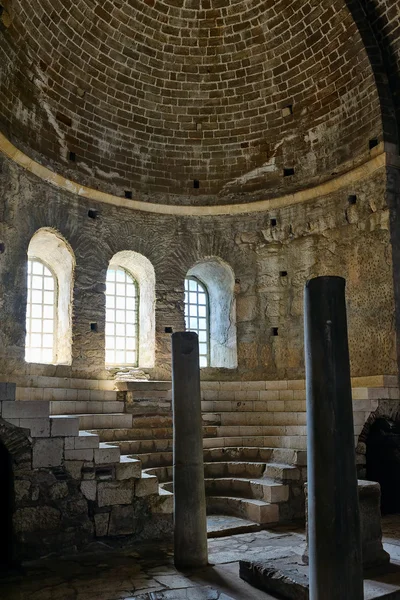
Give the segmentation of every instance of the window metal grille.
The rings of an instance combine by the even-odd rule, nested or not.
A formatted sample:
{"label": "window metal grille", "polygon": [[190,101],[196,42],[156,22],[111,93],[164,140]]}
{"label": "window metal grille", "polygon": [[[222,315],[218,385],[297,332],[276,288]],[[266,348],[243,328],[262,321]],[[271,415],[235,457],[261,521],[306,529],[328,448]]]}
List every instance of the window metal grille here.
{"label": "window metal grille", "polygon": [[38,259],[28,259],[28,272],[27,285],[28,293],[27,302],[26,325],[25,360],[29,362],[42,363],[55,363],[56,312],[57,302],[57,279],[48,266]]}
{"label": "window metal grille", "polygon": [[105,340],[106,356],[106,362],[107,366],[116,365],[123,365],[138,366],[139,320],[139,295],[137,282],[124,268],[111,268],[107,270],[106,289],[106,336]]}
{"label": "window metal grille", "polygon": [[185,320],[186,330],[196,332],[199,338],[199,357],[200,367],[208,367],[210,362],[209,358],[210,354],[209,343],[209,301],[207,289],[199,280],[193,277],[185,278]]}

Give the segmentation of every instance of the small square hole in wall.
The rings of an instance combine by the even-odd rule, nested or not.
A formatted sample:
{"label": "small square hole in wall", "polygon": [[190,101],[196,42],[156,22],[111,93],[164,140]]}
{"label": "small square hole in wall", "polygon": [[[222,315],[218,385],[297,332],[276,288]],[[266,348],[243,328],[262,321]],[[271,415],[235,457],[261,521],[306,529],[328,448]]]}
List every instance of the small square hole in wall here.
{"label": "small square hole in wall", "polygon": [[282,115],[283,117],[287,117],[293,115],[293,106],[292,104],[288,104],[288,105],[282,108]]}
{"label": "small square hole in wall", "polygon": [[199,180],[193,180],[193,185],[194,189],[199,189],[200,185],[200,184]]}
{"label": "small square hole in wall", "polygon": [[351,205],[355,205],[357,202],[357,196],[355,195],[352,195],[348,196],[348,203]]}
{"label": "small square hole in wall", "polygon": [[76,160],[76,153],[71,151],[69,153],[69,160],[75,162]]}
{"label": "small square hole in wall", "polygon": [[376,147],[377,147],[379,143],[377,138],[374,138],[369,140],[369,150],[371,150]]}
{"label": "small square hole in wall", "polygon": [[91,322],[90,325],[90,330],[93,332],[98,332],[98,326],[97,322]]}
{"label": "small square hole in wall", "polygon": [[271,217],[270,222],[271,227],[276,227],[277,223],[277,219],[276,218],[272,218]]}
{"label": "small square hole in wall", "polygon": [[288,274],[287,271],[280,271],[280,277],[287,277]]}
{"label": "small square hole in wall", "polygon": [[128,190],[125,190],[124,194],[126,199],[132,199],[133,195],[132,196],[132,191]]}
{"label": "small square hole in wall", "polygon": [[5,243],[1,242],[0,243],[0,254],[3,254],[5,251]]}
{"label": "small square hole in wall", "polygon": [[93,209],[89,209],[88,212],[88,217],[92,219],[97,219],[99,215],[99,213],[98,211]]}
{"label": "small square hole in wall", "polygon": [[173,332],[173,328],[171,327],[165,327],[165,333],[170,334],[174,333]]}
{"label": "small square hole in wall", "polygon": [[279,335],[279,331],[278,327],[273,327],[271,331],[272,332],[272,336],[276,337],[277,336]]}
{"label": "small square hole in wall", "polygon": [[293,176],[295,173],[295,169],[293,168],[284,168],[284,174],[283,172],[284,177],[286,177]]}

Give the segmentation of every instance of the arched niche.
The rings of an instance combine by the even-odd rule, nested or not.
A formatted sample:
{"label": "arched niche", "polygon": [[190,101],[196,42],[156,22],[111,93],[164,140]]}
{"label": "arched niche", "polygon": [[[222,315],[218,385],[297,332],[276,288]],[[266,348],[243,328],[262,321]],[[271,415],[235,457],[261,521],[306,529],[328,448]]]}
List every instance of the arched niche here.
{"label": "arched niche", "polygon": [[198,262],[189,270],[186,276],[196,278],[206,286],[209,298],[210,366],[224,368],[237,368],[236,304],[234,292],[235,278],[232,268],[222,259],[215,257],[211,257]]}
{"label": "arched niche", "polygon": [[56,318],[55,349],[55,364],[65,364],[70,365],[72,361],[72,304],[75,257],[72,248],[61,234],[55,230],[47,228],[41,228],[31,238],[28,249],[28,259],[37,259],[51,269],[57,281]]}
{"label": "arched niche", "polygon": [[148,368],[154,367],[155,359],[155,273],[154,268],[150,261],[144,256],[136,252],[130,251],[121,251],[115,254],[110,261],[109,268],[123,268],[136,280],[139,290],[139,344],[138,367]]}

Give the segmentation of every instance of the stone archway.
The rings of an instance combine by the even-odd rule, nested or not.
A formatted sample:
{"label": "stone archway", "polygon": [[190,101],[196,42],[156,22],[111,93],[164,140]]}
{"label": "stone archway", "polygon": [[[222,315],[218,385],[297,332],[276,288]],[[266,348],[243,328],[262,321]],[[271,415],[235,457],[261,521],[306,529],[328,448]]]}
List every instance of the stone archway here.
{"label": "stone archway", "polygon": [[400,404],[381,401],[380,405],[368,418],[360,435],[357,447],[358,463],[361,468],[360,477],[372,481],[377,481],[381,487],[381,508],[382,514],[400,513]]}
{"label": "stone archway", "polygon": [[14,514],[16,509],[15,498],[15,477],[18,477],[19,470],[31,469],[32,446],[28,431],[17,427],[5,421],[0,418],[0,533],[0,571],[6,569],[15,563],[17,551],[16,542],[13,524]]}

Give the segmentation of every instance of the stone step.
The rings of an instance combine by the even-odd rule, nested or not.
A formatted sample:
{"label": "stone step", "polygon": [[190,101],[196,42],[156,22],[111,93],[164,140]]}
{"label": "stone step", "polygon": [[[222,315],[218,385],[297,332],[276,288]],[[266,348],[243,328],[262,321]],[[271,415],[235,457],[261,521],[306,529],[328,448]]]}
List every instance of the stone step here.
{"label": "stone step", "polygon": [[[114,379],[110,380],[104,379],[84,379],[69,377],[53,377],[37,375],[32,376],[26,375],[12,377],[13,382],[20,388],[61,388],[84,389],[94,389],[111,391],[115,389],[115,383]],[[10,377],[2,375],[0,377],[0,381],[8,381]]]}
{"label": "stone step", "polygon": [[306,426],[300,425],[287,425],[283,424],[273,426],[257,425],[235,425],[223,426],[225,425],[218,426],[218,437],[262,437],[267,438],[265,437],[277,438],[289,436],[306,436]]}
{"label": "stone step", "polygon": [[89,401],[100,402],[115,402],[117,399],[117,391],[98,389],[89,389],[54,387],[16,387],[16,399],[22,401],[76,401],[85,402]]}
{"label": "stone step", "polygon": [[227,445],[226,447],[209,447],[204,449],[204,458],[205,462],[233,461],[237,461],[273,463],[279,463],[283,465],[290,465],[305,466],[307,463],[306,451],[302,450],[284,448],[280,448],[252,446],[231,446]]}
{"label": "stone step", "polygon": [[249,478],[253,477],[258,478],[262,478],[264,474],[266,466],[265,462],[235,461],[231,461],[210,462],[205,462],[204,466],[205,470],[205,476],[210,478],[233,477],[231,476]]}
{"label": "stone step", "polygon": [[172,411],[171,402],[158,399],[148,400],[150,399],[143,399],[141,400],[136,400],[132,402],[127,401],[125,405],[125,410],[129,413],[134,415],[153,416],[161,416],[159,415],[172,416]]}
{"label": "stone step", "polygon": [[65,401],[50,401],[50,410],[51,414],[56,415],[88,414],[105,414],[124,413],[124,403],[119,401],[96,401],[94,400],[84,401],[63,400]]}
{"label": "stone step", "polygon": [[144,472],[157,476],[158,480],[160,484],[164,483],[171,482],[173,478],[173,468],[170,464],[169,466],[159,466],[147,468],[144,469]]}
{"label": "stone step", "polygon": [[172,391],[172,382],[170,381],[145,380],[139,381],[120,381],[116,380],[115,383],[115,387],[120,391],[142,392],[147,391],[156,391],[163,392]]}
{"label": "stone step", "polygon": [[277,523],[279,520],[279,504],[271,504],[265,501],[261,500],[242,498],[231,496],[207,496],[206,499],[208,514],[217,514],[230,515],[248,519],[257,523]]}
{"label": "stone step", "polygon": [[65,450],[65,459],[68,461],[77,461],[94,462],[96,464],[111,464],[120,463],[120,451],[119,447],[108,444],[100,443],[97,448],[82,448]]}
{"label": "stone step", "polygon": [[93,432],[97,433],[102,441],[114,442],[129,441],[139,441],[143,439],[172,439],[173,435],[171,428],[158,427],[160,428],[125,428],[107,429],[103,428],[99,429],[94,429]]}
{"label": "stone step", "polygon": [[142,465],[140,459],[130,457],[125,455],[121,455],[120,458],[119,464],[116,465],[116,479],[119,480],[133,479],[138,479],[142,478]]}
{"label": "stone step", "polygon": [[[121,453],[138,456],[140,458],[146,454],[151,454],[158,457],[158,454],[168,452],[172,457],[173,439],[155,439],[153,440],[136,440],[128,441],[130,440],[120,441],[116,440],[114,443],[121,448]],[[144,463],[143,466],[153,466]],[[158,461],[155,466],[158,466]]]}
{"label": "stone step", "polygon": [[167,467],[171,467],[173,459],[172,446],[170,451],[147,452],[135,454],[136,457],[141,460],[143,468],[147,469],[148,468]]}
{"label": "stone step", "polygon": [[159,494],[159,485],[157,476],[142,472],[141,478],[135,483],[135,496],[140,497],[148,496],[150,495]]}
{"label": "stone step", "polygon": [[265,526],[254,522],[248,519],[245,519],[228,515],[207,515],[207,538],[225,537],[228,536],[254,532],[262,530]]}
{"label": "stone step", "polygon": [[94,433],[101,429],[122,428],[132,428],[132,415],[124,413],[94,414],[87,413],[81,414],[77,413],[80,423],[80,428],[87,430],[96,430]]}
{"label": "stone step", "polygon": [[[299,469],[294,466],[275,463],[235,461],[229,461],[221,462],[204,462],[205,478],[228,478],[233,477],[237,478],[250,479],[254,478],[259,479],[265,478],[279,482],[296,481],[300,479],[301,473]],[[160,482],[167,482],[172,480],[172,452],[169,456],[162,455],[164,460],[163,464],[150,467],[143,467],[148,472],[157,476]],[[146,466],[149,462],[157,462],[159,455],[157,454],[148,459],[146,455],[145,462]],[[167,463],[169,459],[171,462]]]}
{"label": "stone step", "polygon": [[174,507],[174,498],[172,494],[166,490],[159,488],[157,495],[152,495],[148,497],[148,502],[151,507],[152,514],[167,514],[172,515]]}
{"label": "stone step", "polygon": [[59,415],[50,415],[51,435],[52,437],[56,436],[60,436],[67,437],[74,436],[79,437],[80,422],[78,417],[66,415],[59,416]]}
{"label": "stone step", "polygon": [[[287,465],[278,463],[267,463],[265,466],[264,477],[275,479],[277,481],[296,481],[300,479],[301,475],[300,469],[295,466],[291,465]],[[307,467],[303,467],[304,469]]]}
{"label": "stone step", "polygon": [[120,464],[120,450],[118,446],[100,442],[99,448],[94,450],[94,460],[96,464],[101,464],[116,463]]}
{"label": "stone step", "polygon": [[[93,432],[99,434],[101,441],[115,441],[117,442],[126,441],[154,440],[173,439],[173,429],[169,427],[160,427],[138,428],[133,427],[129,428],[109,428],[103,426],[99,428],[94,427]],[[217,428],[213,426],[203,426],[203,435],[209,438],[213,438],[217,436]]]}
{"label": "stone step", "polygon": [[65,449],[70,450],[77,449],[75,450],[90,449],[94,449],[99,447],[100,440],[98,436],[87,431],[80,430],[78,437],[66,437],[65,442]]}
{"label": "stone step", "polygon": [[[266,467],[266,463],[246,462],[232,462],[229,461],[225,462],[212,462],[204,463],[204,472],[206,478],[227,478],[232,477],[248,479],[251,478],[257,478],[261,479],[263,477]],[[171,462],[169,465],[157,466],[146,468],[146,472],[156,475],[161,483],[172,481],[172,453],[171,455]]]}
{"label": "stone step", "polygon": [[[206,494],[210,496],[233,496],[248,499],[253,499],[262,500],[271,503],[276,503],[287,502],[289,495],[289,487],[269,479],[222,478],[205,478],[205,484]],[[162,488],[167,490],[173,493],[173,481],[161,483]]]}

